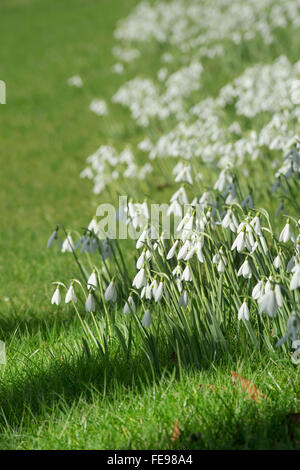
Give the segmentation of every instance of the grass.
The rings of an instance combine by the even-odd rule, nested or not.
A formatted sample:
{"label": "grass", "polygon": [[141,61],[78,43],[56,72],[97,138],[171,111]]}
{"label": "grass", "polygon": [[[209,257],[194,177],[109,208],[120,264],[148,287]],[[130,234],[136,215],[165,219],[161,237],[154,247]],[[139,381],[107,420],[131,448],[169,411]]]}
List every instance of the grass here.
{"label": "grass", "polygon": [[[102,119],[89,112],[88,104],[95,96],[108,100],[124,81],[124,77],[113,74],[111,68],[115,61],[110,52],[114,44],[113,31],[117,20],[127,15],[138,2],[134,0],[73,0],[71,9],[69,0],[2,0],[0,8],[0,26],[4,43],[0,53],[0,77],[7,83],[7,106],[0,106],[1,152],[1,173],[0,196],[2,203],[0,249],[0,313],[0,338],[6,342],[8,361],[6,366],[0,366],[0,449],[166,449],[171,448],[204,449],[294,449],[300,446],[299,430],[288,415],[299,411],[299,372],[284,354],[264,355],[248,351],[248,357],[244,360],[236,353],[228,357],[218,357],[209,365],[203,364],[197,368],[183,368],[173,362],[168,354],[162,355],[157,372],[149,370],[149,362],[138,348],[142,344],[137,340],[132,358],[126,361],[119,344],[115,344],[109,356],[102,358],[93,349],[88,355],[83,348],[81,325],[73,310],[67,306],[57,310],[50,305],[51,281],[78,275],[68,255],[64,256],[54,249],[50,252],[45,249],[47,239],[57,222],[79,230],[88,224],[99,202],[107,200],[108,195],[94,197],[88,180],[79,180],[79,173],[84,168],[86,157],[102,144],[111,143],[118,147],[137,142],[143,132],[129,121],[127,111],[112,105],[109,116]],[[267,59],[271,62],[282,52],[292,60],[297,60],[297,35],[285,30],[279,34],[275,45],[267,46],[257,43],[235,53],[231,48],[222,60],[222,74],[217,74],[220,67],[219,59],[208,63],[203,80],[205,93],[215,95],[220,87],[241,73],[245,66]],[[267,398],[256,403],[232,383],[230,370],[235,370],[258,385]],[[77,73],[83,77],[84,87],[79,90],[67,87],[66,80]],[[146,51],[142,61],[144,70],[151,76],[155,54]],[[156,184],[170,180],[167,164],[162,163],[162,171]],[[150,181],[142,187],[143,194],[160,195],[159,188],[154,191]],[[178,421],[180,437],[172,442],[174,421]],[[136,76],[138,65],[129,67],[128,76]],[[111,188],[113,199],[120,188]],[[171,190],[167,188],[162,197],[166,198]],[[159,129],[155,128],[151,130],[158,135]]]}

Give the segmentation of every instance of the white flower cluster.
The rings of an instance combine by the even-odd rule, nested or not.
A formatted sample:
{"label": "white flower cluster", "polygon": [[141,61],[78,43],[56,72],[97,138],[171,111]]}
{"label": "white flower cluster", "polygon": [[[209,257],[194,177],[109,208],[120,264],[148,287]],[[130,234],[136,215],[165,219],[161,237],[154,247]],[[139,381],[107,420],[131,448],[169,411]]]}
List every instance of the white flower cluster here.
{"label": "white flower cluster", "polygon": [[80,174],[81,178],[88,178],[92,180],[94,184],[93,190],[95,194],[100,194],[111,181],[119,179],[121,177],[124,179],[145,179],[147,175],[152,172],[152,166],[148,163],[140,167],[135,163],[134,156],[130,149],[124,149],[119,155],[114,147],[106,145],[107,146],[100,146],[95,153],[94,153],[87,158],[88,165]]}
{"label": "white flower cluster", "polygon": [[154,41],[170,44],[185,53],[191,50],[222,45],[225,40],[230,40],[237,44],[253,39],[258,33],[266,43],[271,43],[273,39],[272,31],[276,28],[285,28],[289,22],[295,26],[300,26],[300,6],[298,0],[259,0],[214,0],[214,3],[209,0],[173,0],[171,1],[157,1],[153,4],[147,1],[140,2],[133,12],[125,19],[119,22],[115,35],[116,39],[137,45],[142,43]]}
{"label": "white flower cluster", "polygon": [[126,83],[118,91],[113,97],[113,102],[129,107],[133,118],[142,126],[148,126],[152,118],[165,119],[171,115],[175,115],[177,119],[181,119],[185,117],[184,104],[184,99],[193,92],[199,90],[200,86],[200,79],[203,69],[202,65],[198,62],[192,61],[189,66],[183,67],[164,80],[164,89],[161,93],[158,86],[151,79],[136,78]]}

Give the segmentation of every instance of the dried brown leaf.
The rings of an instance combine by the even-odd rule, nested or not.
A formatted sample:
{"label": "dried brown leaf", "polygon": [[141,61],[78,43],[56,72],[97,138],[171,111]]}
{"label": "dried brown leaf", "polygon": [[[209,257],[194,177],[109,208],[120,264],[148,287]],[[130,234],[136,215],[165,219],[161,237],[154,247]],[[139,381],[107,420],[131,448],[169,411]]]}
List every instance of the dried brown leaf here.
{"label": "dried brown leaf", "polygon": [[257,402],[264,397],[263,393],[257,388],[257,386],[240,375],[236,372],[235,371],[231,371],[233,385],[235,386],[238,385],[243,391],[247,393],[249,399],[253,399],[256,403]]}
{"label": "dried brown leaf", "polygon": [[179,421],[175,420],[173,426],[173,432],[171,437],[171,441],[174,442],[180,438],[181,432],[178,426],[178,422]]}

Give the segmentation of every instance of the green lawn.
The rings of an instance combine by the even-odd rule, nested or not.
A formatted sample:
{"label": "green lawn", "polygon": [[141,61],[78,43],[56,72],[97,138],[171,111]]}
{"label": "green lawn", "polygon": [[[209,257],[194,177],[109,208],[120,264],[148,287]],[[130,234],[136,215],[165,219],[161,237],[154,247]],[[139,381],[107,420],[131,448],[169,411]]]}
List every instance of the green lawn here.
{"label": "green lawn", "polygon": [[[108,202],[109,194],[93,195],[90,181],[78,178],[87,157],[103,144],[111,143],[118,148],[137,141],[143,132],[129,120],[129,112],[116,105],[110,105],[110,115],[101,119],[89,110],[89,103],[95,96],[109,101],[125,78],[111,72],[116,61],[111,53],[114,42],[113,34],[116,22],[130,12],[139,0],[2,0],[0,6],[0,26],[2,43],[0,51],[0,78],[7,83],[7,105],[0,107],[1,165],[0,195],[2,207],[0,218],[1,233],[0,238],[0,337],[7,345],[7,365],[0,368],[0,449],[120,449],[175,448],[294,449],[300,446],[299,423],[288,416],[299,411],[300,403],[299,371],[285,354],[263,355],[249,351],[246,360],[236,352],[227,358],[219,357],[210,364],[184,370],[163,354],[160,369],[154,374],[136,342],[133,357],[127,362],[118,343],[107,357],[101,359],[95,352],[85,353],[82,326],[71,307],[54,308],[50,303],[53,288],[51,282],[77,276],[76,267],[68,255],[46,249],[47,239],[58,222],[80,232],[90,221],[99,202]],[[273,46],[264,46],[258,43],[236,54],[229,53],[221,59],[223,73],[218,75],[219,59],[211,61],[204,77],[204,93],[214,94],[227,82],[241,73],[245,66],[267,58],[271,61],[283,52],[292,60],[297,60],[298,38],[288,31],[280,33]],[[231,369],[255,383],[266,397],[257,403],[232,385]],[[82,89],[68,87],[66,80],[77,73],[85,80]],[[154,54],[144,55],[142,65],[151,73]],[[160,192],[146,183],[141,194],[153,197]],[[171,440],[175,421],[179,421],[180,438]],[[168,168],[163,168],[156,186],[168,177]],[[132,65],[127,74],[136,75],[138,65]],[[114,198],[119,188],[110,188]]]}

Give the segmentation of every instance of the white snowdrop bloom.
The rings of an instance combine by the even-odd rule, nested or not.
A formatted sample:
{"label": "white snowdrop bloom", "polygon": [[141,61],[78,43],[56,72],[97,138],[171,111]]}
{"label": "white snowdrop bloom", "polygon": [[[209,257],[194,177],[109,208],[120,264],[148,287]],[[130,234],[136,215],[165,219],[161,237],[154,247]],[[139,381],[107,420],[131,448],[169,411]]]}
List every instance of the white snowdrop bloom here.
{"label": "white snowdrop bloom", "polygon": [[217,265],[217,271],[221,274],[225,272],[225,267],[227,263],[226,264],[226,260],[224,264],[224,257],[220,257],[219,261]]}
{"label": "white snowdrop bloom", "polygon": [[175,202],[173,201],[177,200],[177,202],[184,205],[184,204],[188,204],[188,200],[186,192],[184,188],[185,187],[180,187],[173,195],[171,198],[170,202]]}
{"label": "white snowdrop bloom", "polygon": [[236,238],[232,245],[231,250],[232,251],[236,248],[238,252],[241,252],[246,248],[247,244],[246,235],[245,231],[241,231]]}
{"label": "white snowdrop bloom", "polygon": [[117,293],[114,282],[112,281],[111,281],[106,290],[104,294],[105,301],[107,302],[109,301],[116,302],[117,298]]}
{"label": "white snowdrop bloom", "polygon": [[67,80],[67,84],[74,87],[79,88],[83,86],[83,82],[82,78],[78,75],[74,75]]}
{"label": "white snowdrop bloom", "polygon": [[75,249],[75,246],[72,238],[71,235],[68,235],[66,239],[64,240],[61,251],[64,253],[64,252],[68,252],[72,253]]}
{"label": "white snowdrop bloom", "polygon": [[268,249],[268,248],[265,238],[262,236],[260,236],[259,239],[260,245],[262,248],[265,254],[267,253]]}
{"label": "white snowdrop bloom", "polygon": [[300,265],[299,263],[295,265],[292,270],[293,274],[290,283],[290,289],[293,290],[294,290],[300,287]]}
{"label": "white snowdrop bloom", "polygon": [[96,304],[95,299],[92,292],[90,291],[85,303],[85,310],[88,312],[95,312],[96,308]]}
{"label": "white snowdrop bloom", "polygon": [[276,300],[278,307],[282,307],[283,303],[283,301],[280,285],[278,284],[276,284],[274,289]]}
{"label": "white snowdrop bloom", "polygon": [[186,240],[180,249],[178,253],[177,258],[179,260],[184,259],[191,247],[191,242],[188,238],[188,240]]}
{"label": "white snowdrop bloom", "polygon": [[225,216],[222,221],[222,226],[224,229],[229,227],[232,232],[236,232],[238,227],[238,222],[232,210],[233,209],[228,209],[228,210]]}
{"label": "white snowdrop bloom", "polygon": [[250,264],[247,258],[246,259],[239,269],[238,274],[238,276],[242,276],[245,278],[249,279],[252,277],[252,273],[251,269]]}
{"label": "white snowdrop bloom", "polygon": [[90,289],[95,289],[97,287],[98,283],[96,272],[94,269],[90,276],[87,282],[87,288]]}
{"label": "white snowdrop bloom", "polygon": [[238,320],[245,320],[249,321],[250,318],[249,311],[246,301],[244,301],[241,306],[238,312]]}
{"label": "white snowdrop bloom", "polygon": [[187,261],[191,259],[193,257],[197,250],[197,247],[195,243],[193,242],[190,247],[190,248],[187,252],[186,256],[184,258],[185,261]]}
{"label": "white snowdrop bloom", "polygon": [[148,234],[148,229],[144,229],[137,241],[136,245],[136,249],[139,249],[146,245]]}
{"label": "white snowdrop bloom", "polygon": [[103,116],[107,114],[108,112],[108,110],[106,102],[103,100],[97,99],[93,99],[89,106],[89,107],[91,111],[99,116]]}
{"label": "white snowdrop bloom", "polygon": [[189,212],[185,214],[181,221],[179,223],[176,228],[177,232],[179,232],[185,228],[187,230],[191,230],[193,225],[193,216],[191,212],[189,210]]}
{"label": "white snowdrop bloom", "polygon": [[175,277],[181,277],[182,273],[182,269],[179,263],[173,270],[172,273]]}
{"label": "white snowdrop bloom", "polygon": [[146,252],[147,251],[143,250],[137,261],[136,266],[136,267],[138,270],[142,268],[145,262]]}
{"label": "white snowdrop bloom", "polygon": [[180,277],[177,277],[175,281],[176,283],[177,288],[179,292],[182,292],[183,286],[182,287],[182,282]]}
{"label": "white snowdrop bloom", "polygon": [[136,275],[133,281],[132,285],[138,289],[139,289],[146,286],[146,278],[145,269],[143,268],[141,268],[139,272]]}
{"label": "white snowdrop bloom", "polygon": [[257,215],[251,220],[250,224],[254,231],[258,236],[262,236],[261,226],[260,221],[259,215]]}
{"label": "white snowdrop bloom", "polygon": [[150,326],[152,322],[152,317],[150,311],[151,310],[146,310],[142,319],[142,326],[146,328],[150,327]]}
{"label": "white snowdrop bloom", "polygon": [[58,235],[58,228],[55,230],[54,230],[48,240],[47,244],[47,248],[50,248],[54,242],[55,241],[57,241],[60,246],[62,246],[62,242]]}
{"label": "white snowdrop bloom", "polygon": [[166,258],[168,260],[173,258],[175,254],[176,248],[178,244],[178,240],[177,239],[169,251]]}
{"label": "white snowdrop bloom", "polygon": [[183,290],[180,296],[178,303],[180,307],[186,308],[188,304],[188,294],[186,290]]}
{"label": "white snowdrop bloom", "polygon": [[294,242],[295,242],[295,236],[291,228],[289,221],[288,220],[280,235],[279,240],[281,242],[287,243],[290,239],[291,240]]}
{"label": "white snowdrop bloom", "polygon": [[203,254],[202,249],[203,245],[202,247],[202,242],[197,242],[196,245],[196,253],[198,261],[202,263],[204,262]]}
{"label": "white snowdrop bloom", "polygon": [[118,74],[122,74],[124,71],[124,65],[122,63],[118,62],[119,63],[114,64],[112,68],[113,71]]}
{"label": "white snowdrop bloom", "polygon": [[58,285],[56,289],[57,290],[55,290],[51,300],[51,304],[57,304],[55,305],[59,306],[61,302],[61,298],[60,289]]}
{"label": "white snowdrop bloom", "polygon": [[213,195],[209,192],[207,191],[206,193],[205,191],[199,200],[199,203],[200,207],[204,209],[209,205],[213,204],[214,200],[213,199]]}
{"label": "white snowdrop bloom", "polygon": [[275,291],[272,289],[268,290],[266,290],[264,295],[258,300],[259,306],[259,311],[260,313],[264,312],[268,314],[271,317],[275,317],[277,314],[277,310],[278,306],[276,298]]}
{"label": "white snowdrop bloom", "polygon": [[252,297],[256,300],[261,299],[263,296],[265,292],[265,285],[263,280],[260,280],[254,287],[252,291]]}
{"label": "white snowdrop bloom", "polygon": [[72,301],[72,302],[76,303],[77,301],[77,297],[72,282],[67,292],[65,299],[65,303],[68,303]]}
{"label": "white snowdrop bloom", "polygon": [[191,166],[189,165],[185,166],[184,166],[178,174],[175,179],[175,182],[186,182],[192,185],[193,183],[193,181],[191,173]]}
{"label": "white snowdrop bloom", "polygon": [[181,217],[182,215],[182,207],[179,203],[177,199],[172,202],[171,203],[168,208],[167,212],[167,216],[170,216],[172,213],[174,216],[175,217]]}
{"label": "white snowdrop bloom", "polygon": [[154,293],[154,298],[155,302],[159,302],[161,300],[164,293],[164,285],[162,281],[161,280],[157,288]]}
{"label": "white snowdrop bloom", "polygon": [[154,298],[155,296],[155,294],[158,287],[158,283],[156,278],[154,278],[151,283],[150,286],[151,292],[153,296]]}
{"label": "white snowdrop bloom", "polygon": [[279,269],[282,265],[284,268],[284,261],[281,251],[280,251],[278,255],[274,258],[273,264],[275,268],[275,269]]}
{"label": "white snowdrop bloom", "polygon": [[136,313],[136,307],[133,299],[131,295],[130,295],[127,300],[124,306],[123,310],[123,314],[129,314],[133,312],[134,313]]}
{"label": "white snowdrop bloom", "polygon": [[182,274],[181,280],[187,281],[191,281],[193,280],[191,271],[189,265],[190,264],[187,264]]}
{"label": "white snowdrop bloom", "polygon": [[219,191],[222,192],[224,191],[225,187],[232,183],[232,178],[230,174],[229,173],[228,169],[223,169],[220,173],[219,177],[214,186],[214,189]]}

